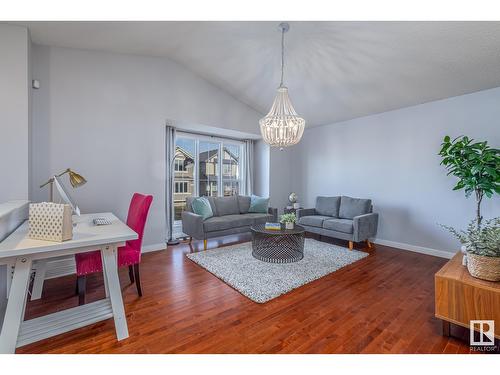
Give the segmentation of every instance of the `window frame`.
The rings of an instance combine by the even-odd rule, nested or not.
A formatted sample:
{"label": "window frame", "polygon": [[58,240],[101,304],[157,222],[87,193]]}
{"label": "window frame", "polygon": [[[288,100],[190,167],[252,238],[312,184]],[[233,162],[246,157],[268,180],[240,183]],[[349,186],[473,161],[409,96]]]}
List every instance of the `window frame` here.
{"label": "window frame", "polygon": [[184,132],[178,130],[176,133],[176,140],[179,138],[191,139],[195,141],[194,169],[193,173],[194,187],[192,194],[195,197],[199,197],[199,181],[199,148],[200,141],[204,141],[218,144],[218,160],[217,167],[218,171],[217,182],[217,197],[224,197],[223,161],[223,150],[224,144],[235,145],[239,146],[239,174],[238,179],[231,179],[229,181],[238,181],[239,194],[247,193],[240,190],[246,186],[245,181],[246,173],[245,168],[246,164],[245,155],[246,155],[245,151],[246,143],[243,141],[221,137]]}

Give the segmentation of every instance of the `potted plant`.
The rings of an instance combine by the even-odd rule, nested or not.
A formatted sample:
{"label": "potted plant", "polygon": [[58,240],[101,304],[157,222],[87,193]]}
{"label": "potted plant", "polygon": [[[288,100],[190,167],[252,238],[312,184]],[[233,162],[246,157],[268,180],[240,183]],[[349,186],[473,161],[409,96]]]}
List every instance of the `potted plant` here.
{"label": "potted plant", "polygon": [[463,245],[466,251],[466,263],[469,273],[476,278],[492,281],[500,281],[500,218],[496,218],[487,220],[478,228],[477,223],[477,219],[472,221],[468,226],[466,231],[458,231],[451,227],[443,226],[456,236]]}
{"label": "potted plant", "polygon": [[296,222],[296,215],[293,213],[289,213],[281,215],[280,220],[280,222],[285,224],[285,228],[288,229],[294,229],[294,225]]}
{"label": "potted plant", "polygon": [[476,218],[468,226],[466,231],[458,231],[452,227],[443,226],[458,238],[463,245],[462,249],[465,253],[464,260],[471,275],[478,278],[493,281],[500,281],[500,218],[491,219],[483,226],[483,218],[481,214],[481,204],[484,197],[490,198],[495,194],[500,194],[500,150],[489,147],[486,141],[476,142],[466,136],[458,137],[452,140],[447,135],[443,140],[439,154],[443,158],[441,164],[445,166],[448,172],[459,179],[453,190],[464,189],[467,198],[474,192],[476,200]]}
{"label": "potted plant", "polygon": [[439,154],[443,158],[440,165],[444,165],[448,171],[448,175],[452,174],[459,179],[453,190],[457,190],[464,189],[467,198],[474,192],[476,199],[476,224],[479,230],[481,224],[482,218],[480,209],[483,197],[491,198],[495,193],[500,195],[500,150],[489,147],[486,141],[473,143],[473,139],[463,136],[451,140],[449,136],[445,136]]}

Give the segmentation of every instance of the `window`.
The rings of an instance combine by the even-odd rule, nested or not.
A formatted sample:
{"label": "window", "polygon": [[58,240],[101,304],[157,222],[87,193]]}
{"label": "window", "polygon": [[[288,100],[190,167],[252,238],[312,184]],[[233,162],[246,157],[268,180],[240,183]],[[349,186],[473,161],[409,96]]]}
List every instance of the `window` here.
{"label": "window", "polygon": [[177,221],[181,219],[181,214],[186,208],[186,198],[190,196],[229,196],[244,193],[241,189],[245,185],[243,179],[243,168],[244,142],[182,132],[178,131],[176,141],[176,158],[174,162],[174,216]]}
{"label": "window", "polygon": [[175,182],[175,193],[187,193],[188,191],[188,182]]}
{"label": "window", "polygon": [[180,160],[182,159],[177,158],[174,162],[174,170],[177,171],[186,171],[186,168],[184,164],[185,159]]}
{"label": "window", "polygon": [[229,164],[224,163],[223,166],[223,175],[224,177],[229,176],[232,174],[232,166]]}

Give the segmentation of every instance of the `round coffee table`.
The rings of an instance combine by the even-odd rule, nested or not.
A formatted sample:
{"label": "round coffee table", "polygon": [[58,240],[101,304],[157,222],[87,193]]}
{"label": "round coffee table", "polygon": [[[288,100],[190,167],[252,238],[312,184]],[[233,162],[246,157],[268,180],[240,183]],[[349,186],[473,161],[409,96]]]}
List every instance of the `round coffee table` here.
{"label": "round coffee table", "polygon": [[296,262],[302,259],[304,255],[304,245],[305,229],[299,225],[295,225],[294,229],[288,230],[283,228],[280,230],[266,230],[264,224],[259,224],[251,227],[252,237],[252,253],[253,257],[262,261],[273,263],[287,263]]}

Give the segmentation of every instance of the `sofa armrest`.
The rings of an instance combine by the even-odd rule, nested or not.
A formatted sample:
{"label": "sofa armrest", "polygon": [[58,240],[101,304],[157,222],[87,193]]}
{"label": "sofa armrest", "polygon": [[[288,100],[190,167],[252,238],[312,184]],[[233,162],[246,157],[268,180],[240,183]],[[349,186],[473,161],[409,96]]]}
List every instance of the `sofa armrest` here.
{"label": "sofa armrest", "polygon": [[273,217],[273,222],[277,222],[278,220],[278,209],[276,208],[268,207],[268,214],[272,215]]}
{"label": "sofa armrest", "polygon": [[297,220],[301,217],[305,216],[309,216],[316,215],[316,211],[315,208],[309,208],[307,209],[298,209],[296,210],[296,214]]}
{"label": "sofa armrest", "polygon": [[205,235],[203,225],[203,220],[202,216],[187,211],[183,211],[181,215],[182,219],[182,231],[188,235],[198,240],[205,239]]}
{"label": "sofa armrest", "polygon": [[378,224],[378,213],[370,213],[368,214],[361,215],[353,218],[353,240],[356,242],[360,242],[368,239],[375,236],[377,232]]}

